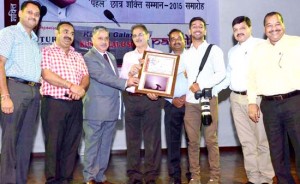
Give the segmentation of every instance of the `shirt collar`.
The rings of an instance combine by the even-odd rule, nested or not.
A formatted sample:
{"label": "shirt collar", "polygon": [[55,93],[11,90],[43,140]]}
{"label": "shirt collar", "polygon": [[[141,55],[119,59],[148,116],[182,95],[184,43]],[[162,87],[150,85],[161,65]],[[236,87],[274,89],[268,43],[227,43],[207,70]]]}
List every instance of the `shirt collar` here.
{"label": "shirt collar", "polygon": [[[28,34],[21,23],[22,22],[18,22],[17,25],[17,26],[21,31],[24,35],[28,36]],[[31,31],[31,39],[35,41],[38,41],[38,38],[34,31]]]}
{"label": "shirt collar", "polygon": [[93,46],[93,47],[97,52],[103,56],[105,54],[109,55],[106,53],[108,52],[104,52],[104,53],[99,51],[96,47]]}
{"label": "shirt collar", "polygon": [[[144,53],[139,53],[137,48],[135,48],[134,52],[138,54],[142,54]],[[146,49],[145,50],[145,51],[149,51],[150,49],[149,44]]]}
{"label": "shirt collar", "polygon": [[[55,43],[57,42],[53,42],[53,44],[49,47],[54,48],[59,50],[63,50]],[[75,51],[74,47],[70,46],[70,52],[71,52]]]}
{"label": "shirt collar", "polygon": [[287,38],[285,33],[281,38],[281,39],[276,42],[275,45],[274,45],[270,42],[269,38],[267,38],[267,42],[271,45],[274,46],[278,45],[283,42],[285,42],[283,41]]}
{"label": "shirt collar", "polygon": [[[187,50],[184,48],[182,53],[179,55],[181,55]],[[171,51],[171,54],[175,54],[174,51]]]}
{"label": "shirt collar", "polygon": [[193,48],[197,50],[198,49],[199,49],[205,45],[208,45],[207,41],[205,40],[197,47],[199,48],[195,48],[193,44],[193,42],[190,47],[191,48]]}

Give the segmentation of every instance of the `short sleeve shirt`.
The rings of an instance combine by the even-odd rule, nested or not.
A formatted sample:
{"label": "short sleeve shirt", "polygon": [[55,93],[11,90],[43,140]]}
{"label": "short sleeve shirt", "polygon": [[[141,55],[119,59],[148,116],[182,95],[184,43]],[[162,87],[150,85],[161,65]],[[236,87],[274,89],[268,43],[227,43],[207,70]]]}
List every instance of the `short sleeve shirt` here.
{"label": "short sleeve shirt", "polygon": [[[54,43],[53,45],[46,47],[42,50],[42,61],[41,65],[42,69],[48,69],[62,78],[66,80],[71,82],[71,83],[79,85],[81,81],[84,76],[88,75],[88,70],[83,58],[81,54],[75,51],[72,46],[68,54],[65,53],[64,50],[59,47]],[[52,85],[46,81],[42,79],[42,86],[41,91],[42,95],[48,95],[60,99],[70,99],[67,97],[65,97],[65,94],[69,93],[69,89]]]}
{"label": "short sleeve shirt", "polygon": [[39,82],[41,75],[41,65],[40,67],[41,59],[41,53],[37,41],[38,39],[35,33],[32,31],[30,35],[26,32],[21,23],[20,22],[16,25],[7,27],[0,30],[0,54],[7,59],[6,61],[5,68],[6,76],[11,77],[16,77],[25,80],[35,82]]}

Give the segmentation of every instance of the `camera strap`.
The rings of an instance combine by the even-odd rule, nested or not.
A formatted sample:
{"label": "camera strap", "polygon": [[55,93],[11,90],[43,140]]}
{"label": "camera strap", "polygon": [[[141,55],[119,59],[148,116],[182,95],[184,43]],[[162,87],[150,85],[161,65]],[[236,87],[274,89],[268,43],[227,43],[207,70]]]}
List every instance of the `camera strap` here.
{"label": "camera strap", "polygon": [[210,44],[206,50],[206,51],[202,59],[201,63],[199,67],[199,70],[194,83],[196,83],[197,79],[205,64],[209,55],[211,49],[213,45],[214,44]]}

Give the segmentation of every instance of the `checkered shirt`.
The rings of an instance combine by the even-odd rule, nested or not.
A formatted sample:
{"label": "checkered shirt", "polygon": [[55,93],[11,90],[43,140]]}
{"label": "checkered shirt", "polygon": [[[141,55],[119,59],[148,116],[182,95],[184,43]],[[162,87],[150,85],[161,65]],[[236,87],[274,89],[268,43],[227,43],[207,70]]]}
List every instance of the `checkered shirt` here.
{"label": "checkered shirt", "polygon": [[[48,69],[50,70],[64,79],[71,82],[71,83],[79,85],[83,77],[84,76],[88,75],[88,70],[83,58],[81,54],[75,51],[72,46],[68,54],[68,55],[60,48],[54,43],[53,45],[45,47],[42,51],[42,61],[41,65],[42,69]],[[69,100],[69,98],[64,96],[67,93],[69,93],[69,89],[64,88],[55,86],[50,84],[46,81],[42,79],[41,95],[48,95],[55,98]]]}

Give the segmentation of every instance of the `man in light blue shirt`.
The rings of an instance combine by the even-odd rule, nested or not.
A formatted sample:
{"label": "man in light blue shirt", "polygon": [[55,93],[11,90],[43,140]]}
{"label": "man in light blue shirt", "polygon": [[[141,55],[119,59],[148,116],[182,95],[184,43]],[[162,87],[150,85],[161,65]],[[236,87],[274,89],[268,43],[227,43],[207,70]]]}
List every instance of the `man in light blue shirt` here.
{"label": "man in light blue shirt", "polygon": [[1,183],[11,183],[26,184],[27,176],[30,160],[30,155],[32,150],[35,132],[38,120],[40,97],[39,88],[40,86],[39,81],[41,74],[41,54],[37,42],[38,39],[33,30],[38,24],[40,17],[40,4],[34,1],[26,1],[21,4],[21,9],[18,14],[20,19],[19,24],[5,28],[0,31],[0,82],[1,104],[2,149],[1,150],[0,179]]}
{"label": "man in light blue shirt", "polygon": [[[233,36],[238,43],[228,51],[228,63],[226,77],[223,81],[216,86],[216,90],[219,91],[228,87],[232,90],[230,98],[231,109],[238,137],[242,147],[244,159],[244,166],[248,180],[247,184],[266,183],[273,183],[272,178],[274,177],[274,173],[270,157],[269,145],[264,126],[262,117],[260,117],[259,121],[254,124],[248,115],[248,103],[247,86],[248,78],[247,80],[249,60],[256,45],[264,41],[264,40],[252,37],[252,31],[251,20],[245,16],[238,16],[232,21]],[[259,96],[256,101],[259,105],[261,100]]]}
{"label": "man in light blue shirt", "polygon": [[[188,82],[183,69],[180,62],[174,91],[174,96],[172,99],[166,98],[164,109],[165,111],[165,120],[164,118],[165,126],[166,137],[168,156],[168,170],[170,178],[169,183],[172,184],[181,184],[181,171],[180,162],[181,154],[180,156],[182,128],[184,125],[185,103],[185,98],[188,87]],[[180,55],[185,52],[185,45],[184,34],[180,30],[176,29],[172,29],[169,33],[169,44],[171,51],[172,49],[172,54]],[[187,173],[188,180],[190,176],[189,173]]]}

